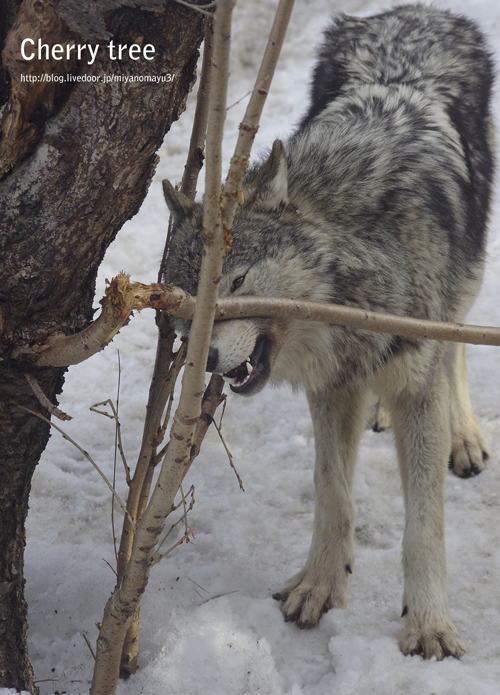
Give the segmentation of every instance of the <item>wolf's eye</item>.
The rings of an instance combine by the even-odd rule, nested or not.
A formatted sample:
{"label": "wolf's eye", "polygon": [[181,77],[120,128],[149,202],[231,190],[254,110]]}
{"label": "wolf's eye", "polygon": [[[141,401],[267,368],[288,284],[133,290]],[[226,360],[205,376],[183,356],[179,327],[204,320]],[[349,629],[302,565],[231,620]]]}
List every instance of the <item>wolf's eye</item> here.
{"label": "wolf's eye", "polygon": [[232,292],[233,292],[240,287],[243,283],[245,279],[245,275],[243,275],[235,278],[232,284],[231,291]]}

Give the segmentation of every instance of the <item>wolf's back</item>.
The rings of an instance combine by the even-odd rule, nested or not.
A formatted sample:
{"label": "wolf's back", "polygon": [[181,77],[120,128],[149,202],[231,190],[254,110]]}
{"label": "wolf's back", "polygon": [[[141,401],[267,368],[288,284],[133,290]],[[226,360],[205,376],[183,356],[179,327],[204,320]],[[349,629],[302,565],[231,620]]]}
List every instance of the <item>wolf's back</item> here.
{"label": "wolf's back", "polygon": [[[330,103],[335,102],[341,110],[355,109],[363,95],[399,88],[422,96],[429,105],[435,104],[439,107],[458,136],[467,172],[466,176],[460,175],[456,166],[454,175],[460,183],[462,189],[457,199],[453,200],[452,186],[446,186],[446,167],[441,168],[442,187],[449,190],[444,196],[455,209],[465,205],[464,233],[462,245],[468,254],[480,259],[485,247],[485,234],[494,164],[493,153],[493,130],[489,113],[489,105],[493,76],[493,63],[482,34],[472,20],[435,8],[417,4],[400,6],[390,11],[369,18],[337,17],[325,32],[313,76],[310,108],[298,127],[297,136],[320,119]],[[415,138],[421,126],[421,115],[415,109],[413,114]],[[401,91],[401,101],[410,117],[414,107]],[[447,147],[445,137],[440,146]],[[390,152],[389,137],[386,144]]]}
{"label": "wolf's back", "polygon": [[449,103],[454,109],[467,111],[471,108],[483,118],[487,115],[489,95],[493,78],[493,64],[482,35],[473,21],[436,8],[416,4],[401,6],[373,17],[361,18],[342,16],[336,18],[324,34],[324,42],[320,47],[313,80],[310,109],[303,121],[303,126],[321,112],[329,102],[361,83],[370,84],[407,84]]}

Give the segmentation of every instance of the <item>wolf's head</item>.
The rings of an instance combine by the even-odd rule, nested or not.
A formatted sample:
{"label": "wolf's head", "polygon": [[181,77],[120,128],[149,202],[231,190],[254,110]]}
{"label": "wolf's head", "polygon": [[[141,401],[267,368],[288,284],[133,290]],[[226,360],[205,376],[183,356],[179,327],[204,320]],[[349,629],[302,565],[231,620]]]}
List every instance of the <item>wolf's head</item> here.
{"label": "wolf's head", "polygon": [[[287,160],[283,144],[277,139],[266,162],[251,169],[245,180],[243,191],[245,201],[238,211],[233,224],[232,245],[225,258],[220,286],[220,296],[253,295],[316,299],[329,299],[320,291],[316,280],[320,253],[306,233],[300,211],[288,198]],[[236,393],[251,395],[261,390],[271,375],[278,380],[285,379],[293,381],[282,367],[277,373],[273,369],[286,341],[292,350],[290,324],[288,320],[251,318],[216,322],[213,330],[207,370],[222,374]],[[174,228],[168,256],[163,271],[164,281],[178,286],[196,296],[203,243],[200,232],[202,224],[202,205],[192,202],[174,189],[168,182],[164,182],[165,199],[174,218]],[[190,322],[182,319],[173,319],[177,331],[185,335],[189,334]]]}

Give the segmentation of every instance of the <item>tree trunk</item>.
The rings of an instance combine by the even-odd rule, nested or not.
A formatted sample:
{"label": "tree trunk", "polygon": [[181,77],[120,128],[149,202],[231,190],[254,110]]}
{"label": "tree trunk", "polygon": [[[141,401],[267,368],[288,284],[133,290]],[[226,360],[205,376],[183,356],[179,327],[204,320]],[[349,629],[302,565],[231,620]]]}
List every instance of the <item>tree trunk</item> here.
{"label": "tree trunk", "polygon": [[[120,7],[118,0],[96,0],[90,6],[54,0],[24,0],[4,45],[3,67],[10,76],[10,96],[2,115],[3,138],[0,144],[0,255],[0,515],[0,686],[36,691],[26,649],[26,606],[23,596],[23,565],[24,529],[32,473],[49,437],[48,425],[18,409],[13,401],[47,414],[36,401],[23,372],[34,376],[52,403],[63,386],[64,368],[37,368],[10,357],[24,345],[43,345],[54,331],[72,335],[90,323],[96,273],[106,249],[124,222],[137,212],[147,191],[158,160],[155,154],[171,124],[184,109],[186,96],[192,84],[203,30],[203,16],[174,2],[137,1],[143,10]],[[55,64],[48,61],[22,62],[19,45],[26,36],[50,43],[101,43],[94,65],[87,65],[87,58]],[[110,32],[115,43],[155,46],[154,60],[110,60],[104,30]],[[100,76],[100,82],[55,82],[31,85],[21,82],[21,74],[55,74]],[[103,82],[104,76],[160,76],[173,75],[171,82]]]}

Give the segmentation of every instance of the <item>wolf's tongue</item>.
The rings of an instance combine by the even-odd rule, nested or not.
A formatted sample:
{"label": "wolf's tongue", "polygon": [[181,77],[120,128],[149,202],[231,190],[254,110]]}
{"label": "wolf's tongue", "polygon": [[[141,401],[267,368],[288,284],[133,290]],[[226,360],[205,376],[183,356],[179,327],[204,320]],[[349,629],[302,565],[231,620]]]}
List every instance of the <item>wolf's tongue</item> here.
{"label": "wolf's tongue", "polygon": [[241,382],[249,376],[253,370],[248,361],[244,361],[239,365],[223,375],[225,377],[232,380],[236,380],[236,382]]}

